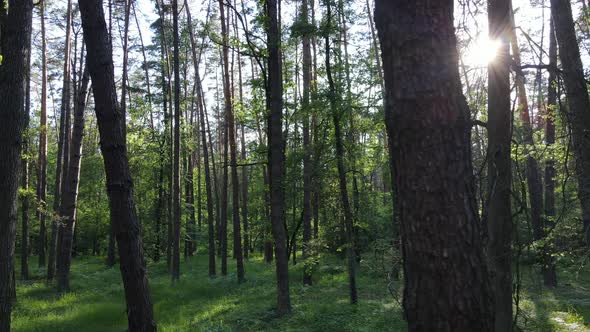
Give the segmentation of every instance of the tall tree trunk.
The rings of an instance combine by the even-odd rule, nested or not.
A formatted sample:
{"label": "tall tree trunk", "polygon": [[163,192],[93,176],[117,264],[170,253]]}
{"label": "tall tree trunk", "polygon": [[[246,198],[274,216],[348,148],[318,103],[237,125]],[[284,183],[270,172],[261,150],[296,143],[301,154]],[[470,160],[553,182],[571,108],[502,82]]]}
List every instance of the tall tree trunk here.
{"label": "tall tree trunk", "polygon": [[385,114],[390,147],[393,154],[395,181],[401,227],[405,282],[403,304],[410,331],[493,331],[493,309],[481,241],[472,168],[470,135],[471,123],[469,110],[462,93],[458,69],[458,59],[453,21],[453,1],[407,0],[376,0],[375,19],[381,46],[385,84]]}
{"label": "tall tree trunk", "polygon": [[137,217],[133,195],[133,183],[129,170],[126,145],[123,128],[125,124],[118,109],[114,76],[114,69],[102,4],[102,0],[86,0],[79,2],[85,41],[88,50],[87,60],[90,74],[92,81],[97,121],[101,138],[101,150],[103,155],[107,180],[107,192],[109,196],[110,214],[117,239],[120,259],[120,270],[122,275],[127,305],[129,331],[156,331],[156,324],[153,317],[153,311],[148,284],[147,272],[142,245],[139,221]]}
{"label": "tall tree trunk", "polygon": [[[555,166],[555,162],[551,148],[555,143],[555,120],[557,104],[557,75],[556,71],[557,65],[557,42],[555,38],[555,31],[552,18],[550,22],[549,47],[549,64],[551,68],[549,72],[546,114],[545,141],[550,153],[545,165],[545,224],[546,228],[544,236],[548,236],[547,232],[553,228],[555,213],[555,177],[556,173]],[[542,272],[545,286],[552,288],[557,286],[557,278],[554,258],[552,257],[549,244],[545,244],[543,251]]]}
{"label": "tall tree trunk", "polygon": [[57,263],[62,220],[58,220],[60,203],[69,163],[69,159],[70,123],[71,112],[70,101],[71,95],[70,90],[71,82],[70,78],[71,70],[70,58],[71,43],[72,7],[71,0],[68,0],[66,14],[66,31],[64,57],[63,81],[60,122],[60,129],[58,141],[58,158],[56,168],[56,176],[54,194],[53,210],[54,214],[52,226],[51,239],[49,246],[49,258],[47,274],[47,280],[53,280],[55,273]]}
{"label": "tall tree trunk", "polygon": [[267,20],[265,28],[267,34],[268,56],[268,79],[266,88],[269,108],[268,119],[268,151],[270,194],[271,223],[276,260],[277,298],[277,311],[280,316],[291,312],[288,273],[288,262],[286,242],[286,231],[283,225],[285,214],[284,183],[284,144],[282,124],[283,92],[281,55],[280,56],[281,41],[277,6],[281,0],[266,0],[266,12]]}
{"label": "tall tree trunk", "polygon": [[[242,220],[244,228],[243,235],[243,257],[248,260],[250,243],[248,217],[248,166],[244,165],[241,170],[242,182],[240,188],[241,188],[242,204],[241,210],[242,214]],[[242,67],[242,62],[239,45],[237,51],[238,73],[238,82],[239,102],[240,108],[244,109],[243,90]],[[245,135],[245,119],[240,125],[241,140],[240,138],[241,148],[241,161],[245,164],[247,159]],[[239,36],[237,24],[234,24],[235,35],[239,40]],[[234,7],[237,8],[236,0],[234,0]],[[234,21],[237,21],[237,17],[234,17]],[[233,13],[237,16],[238,12]]]}
{"label": "tall tree trunk", "polygon": [[195,36],[193,29],[192,20],[188,4],[188,0],[185,0],[185,7],[187,14],[187,23],[190,35],[191,48],[195,75],[195,84],[197,84],[197,98],[199,113],[201,139],[203,156],[203,160],[205,171],[205,181],[207,201],[208,242],[209,273],[209,277],[214,277],[216,274],[215,249],[214,211],[213,191],[214,189],[211,182],[211,173],[209,159],[209,151],[207,145],[207,140],[204,109],[202,94],[201,78],[199,72],[199,64],[200,54],[197,56]]}
{"label": "tall tree trunk", "polygon": [[139,22],[135,8],[134,2],[131,1],[131,5],[140,41],[141,50],[143,59],[143,64],[142,66],[144,70],[145,80],[147,91],[147,96],[149,108],[150,129],[154,132],[155,128],[154,126],[152,98],[151,87],[150,80],[149,67],[145,50],[145,45],[143,39],[143,35],[141,31],[141,27]]}
{"label": "tall tree trunk", "polygon": [[0,4],[0,48],[3,58],[0,68],[0,121],[0,172],[0,236],[0,331],[9,332],[11,324],[11,311],[14,276],[14,257],[17,215],[17,196],[23,134],[28,118],[25,108],[25,79],[26,63],[30,49],[33,3],[29,0],[11,0]]}
{"label": "tall tree trunk", "polygon": [[[29,171],[30,165],[26,156],[21,162],[22,174],[22,181],[21,185],[24,192],[21,201],[22,218],[21,247],[21,277],[24,281],[29,279],[29,206],[30,208],[28,195],[29,183]],[[26,138],[23,142],[23,152],[27,154],[28,144]]]}
{"label": "tall tree trunk", "polygon": [[520,48],[519,48],[513,11],[511,1],[510,2],[510,38],[512,49],[513,60],[516,68],[515,73],[515,80],[518,96],[518,107],[522,124],[523,134],[523,142],[527,150],[526,167],[526,172],[527,184],[529,195],[531,223],[533,231],[534,240],[539,241],[543,236],[543,222],[542,218],[543,204],[543,192],[541,178],[537,160],[534,157],[529,150],[534,148],[533,129],[530,117],[528,100],[526,90],[524,72],[520,69],[521,63]]}
{"label": "tall tree trunk", "polygon": [[[22,221],[21,244],[21,278],[25,280],[29,279],[29,208],[30,208],[28,191],[29,185],[30,163],[28,154],[29,154],[29,116],[31,108],[31,56],[30,45],[27,57],[27,61],[25,71],[26,86],[25,89],[25,111],[27,115],[27,119],[25,123],[22,146],[23,152],[23,156],[21,162],[22,181],[21,185],[24,192],[21,198]],[[28,35],[29,43],[31,43],[31,36]],[[32,27],[29,33],[32,34]]]}
{"label": "tall tree trunk", "polygon": [[41,26],[41,41],[42,45],[41,52],[42,79],[41,86],[41,108],[40,113],[39,136],[38,168],[37,179],[37,189],[36,193],[38,206],[37,215],[39,222],[39,241],[38,245],[39,261],[39,267],[44,267],[46,263],[46,246],[47,236],[46,225],[47,207],[46,203],[47,185],[47,53],[45,25],[45,0],[41,0],[39,5]]}
{"label": "tall tree trunk", "polygon": [[[310,263],[312,230],[311,224],[312,214],[311,196],[312,190],[312,170],[311,157],[312,149],[311,145],[309,116],[310,95],[312,76],[311,70],[312,62],[310,44],[310,36],[306,32],[302,37],[302,52],[303,61],[302,65],[303,77],[303,96],[302,100],[303,118],[303,144],[304,148],[303,165],[303,185],[304,189],[303,200],[303,248],[304,270],[303,281],[304,285],[312,285],[312,272],[313,264]],[[305,25],[309,25],[308,0],[303,0],[301,4],[301,18]]]}
{"label": "tall tree trunk", "polygon": [[172,276],[172,280],[178,280],[180,276],[180,225],[181,221],[180,194],[180,104],[180,63],[179,48],[178,5],[177,0],[172,0],[173,14],[173,32],[174,54],[174,126],[173,177],[173,211],[174,219],[173,228],[173,247]]}
{"label": "tall tree trunk", "polygon": [[60,213],[60,218],[64,225],[62,228],[62,244],[61,242],[57,268],[58,286],[58,290],[63,291],[69,290],[69,276],[71,261],[73,239],[75,227],[76,211],[79,183],[82,147],[84,132],[84,116],[89,80],[89,73],[85,68],[82,78],[82,82],[76,98],[76,102],[74,114],[74,124],[72,134],[72,141],[70,146],[68,171],[66,177],[61,198]]}
{"label": "tall tree trunk", "polygon": [[[351,304],[357,304],[358,298],[356,284],[356,277],[355,248],[353,232],[354,224],[354,218],[348,194],[347,185],[346,172],[344,162],[344,147],[342,135],[341,122],[342,112],[337,108],[342,105],[338,99],[339,96],[332,76],[330,58],[330,35],[326,33],[325,41],[326,73],[328,80],[330,95],[330,104],[335,132],[336,157],[339,181],[339,187],[341,202],[344,212],[344,223],[347,246],[346,252],[349,282],[349,295]],[[327,6],[327,15],[328,25],[331,25],[332,16],[331,5],[328,1]]]}
{"label": "tall tree trunk", "polygon": [[[232,188],[232,208],[234,253],[236,257],[238,283],[244,282],[244,275],[243,256],[241,238],[240,213],[239,208],[240,204],[239,197],[239,185],[237,169],[237,152],[235,126],[232,101],[230,88],[229,63],[228,53],[229,47],[228,26],[226,23],[223,0],[219,0],[223,44],[222,48],[224,67],[224,88],[225,110],[225,122],[229,142],[226,143],[225,150],[227,150],[227,144],[229,143],[230,151],[231,174]],[[224,189],[227,189],[227,168],[224,171]],[[227,166],[227,160],[224,164]],[[226,192],[223,197],[227,196]],[[223,255],[222,257],[222,265],[223,263]],[[223,264],[222,266],[222,274],[223,272]]]}
{"label": "tall tree trunk", "polygon": [[[490,267],[490,274],[495,302],[495,331],[512,331],[512,286],[511,253],[512,233],[511,202],[511,136],[510,67],[509,40],[516,38],[512,36],[511,11],[511,0],[496,0],[488,2],[488,14],[490,38],[501,42],[496,58],[489,64],[488,75],[488,155],[490,159],[488,166],[488,175],[489,179],[487,215],[488,237],[488,256]],[[524,77],[517,75],[517,84],[520,95],[519,100],[525,128],[528,120],[528,105],[523,104],[526,100],[526,91],[524,91]],[[518,85],[519,80],[523,85]],[[527,162],[529,166],[533,165]]]}
{"label": "tall tree trunk", "polygon": [[[122,117],[123,121],[126,121],[127,108],[128,74],[128,55],[129,25],[131,5],[131,0],[124,0],[124,12],[123,43],[122,48],[123,56],[121,84],[122,84],[121,91],[121,100],[120,105]],[[126,138],[126,126],[123,126],[124,135]]]}
{"label": "tall tree trunk", "polygon": [[568,124],[571,129],[574,152],[576,160],[576,172],[578,184],[578,195],[581,203],[582,217],[586,243],[590,248],[590,111],[590,103],[579,48],[576,37],[570,1],[566,0],[551,0],[551,9],[559,51],[559,56],[563,69],[563,74],[569,111],[566,116]]}

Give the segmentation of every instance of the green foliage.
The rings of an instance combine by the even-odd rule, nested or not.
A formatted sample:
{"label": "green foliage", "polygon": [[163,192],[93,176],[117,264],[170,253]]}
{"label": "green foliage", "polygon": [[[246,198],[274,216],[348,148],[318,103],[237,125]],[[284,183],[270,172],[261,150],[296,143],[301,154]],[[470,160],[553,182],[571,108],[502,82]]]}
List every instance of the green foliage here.
{"label": "green foliage", "polygon": [[[290,269],[293,315],[277,319],[273,308],[275,304],[274,267],[262,262],[261,257],[254,256],[246,263],[247,281],[241,285],[236,284],[232,263],[228,277],[208,279],[206,268],[207,255],[198,255],[183,263],[181,280],[172,286],[164,263],[150,265],[150,284],[159,331],[365,331],[406,330],[399,305],[387,291],[384,281],[362,273],[359,280],[361,302],[356,306],[349,305],[346,288],[346,273],[343,262],[329,257],[322,259],[320,268],[314,277],[314,286],[301,286],[302,263]],[[118,269],[105,267],[102,258],[89,257],[73,261],[72,292],[61,296],[54,293],[54,289],[40,280],[32,283],[19,282],[17,289],[18,300],[14,312],[13,331],[123,331],[126,327],[125,303]],[[35,275],[43,271],[33,269]]]}

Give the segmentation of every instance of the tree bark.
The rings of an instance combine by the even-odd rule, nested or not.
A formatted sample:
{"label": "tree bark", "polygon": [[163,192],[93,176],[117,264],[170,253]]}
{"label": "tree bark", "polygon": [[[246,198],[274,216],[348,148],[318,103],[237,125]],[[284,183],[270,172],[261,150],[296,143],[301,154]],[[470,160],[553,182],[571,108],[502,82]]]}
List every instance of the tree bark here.
{"label": "tree bark", "polygon": [[0,48],[3,58],[0,68],[0,136],[0,175],[0,240],[0,332],[10,332],[12,296],[14,277],[14,257],[17,215],[17,194],[19,183],[19,179],[23,133],[28,117],[25,108],[25,79],[26,63],[30,49],[30,38],[32,26],[32,0],[12,0],[0,3]]}
{"label": "tree bark", "polygon": [[37,213],[37,217],[39,221],[39,241],[38,245],[39,261],[39,267],[44,267],[46,263],[46,245],[47,237],[46,224],[47,206],[46,202],[47,188],[47,53],[45,25],[45,0],[41,0],[39,6],[40,10],[41,32],[41,41],[42,45],[41,52],[42,73],[41,92],[41,108],[40,113],[39,136],[38,168],[37,179],[37,192],[36,192],[38,208]]}
{"label": "tree bark", "polygon": [[463,95],[458,70],[458,59],[453,21],[453,1],[408,0],[376,0],[375,18],[381,45],[385,85],[385,116],[394,164],[395,184],[401,227],[405,282],[403,304],[410,331],[493,331],[493,310],[480,234],[471,161],[470,129],[471,125],[469,110]]}
{"label": "tree bark", "polygon": [[173,23],[174,63],[174,124],[173,179],[173,222],[173,248],[172,271],[172,281],[179,280],[180,276],[180,229],[181,225],[180,192],[180,102],[180,68],[178,14],[178,0],[172,0],[173,14]]}
{"label": "tree bark", "polygon": [[282,122],[283,97],[282,68],[280,53],[281,42],[277,7],[281,0],[266,0],[266,12],[267,20],[265,28],[267,34],[268,56],[268,79],[266,88],[269,108],[268,119],[268,148],[271,224],[275,253],[277,288],[277,314],[283,315],[291,312],[288,271],[288,262],[286,242],[286,233],[283,223],[285,216],[284,181],[284,144]]}
{"label": "tree bark", "polygon": [[71,63],[70,63],[72,12],[71,0],[68,0],[66,14],[66,32],[64,54],[63,81],[59,136],[58,141],[58,158],[56,166],[56,173],[53,208],[54,213],[52,226],[51,239],[49,246],[49,257],[47,275],[47,280],[53,280],[55,274],[58,255],[62,221],[58,219],[61,197],[69,163],[69,159],[70,123],[71,112],[70,105]]}
{"label": "tree bark", "polygon": [[[241,237],[240,213],[239,208],[240,204],[239,197],[239,185],[237,169],[237,151],[235,125],[232,101],[230,89],[229,66],[228,52],[229,48],[228,27],[226,23],[223,0],[219,0],[220,12],[220,17],[222,25],[222,34],[223,44],[222,48],[224,67],[224,81],[225,117],[230,150],[231,175],[232,185],[232,208],[233,230],[234,251],[236,258],[238,283],[244,282],[244,274],[243,257]],[[224,170],[224,176],[226,182],[227,180],[227,170]],[[224,182],[224,189],[227,186]]]}
{"label": "tree bark", "polygon": [[[313,264],[309,262],[312,250],[311,249],[312,227],[311,228],[312,210],[311,200],[312,188],[312,172],[311,155],[312,151],[310,133],[309,112],[311,83],[312,77],[311,69],[312,63],[310,43],[310,36],[306,32],[302,37],[302,52],[303,61],[302,65],[303,77],[303,96],[302,101],[303,117],[303,144],[304,148],[303,165],[303,179],[304,183],[303,206],[303,248],[304,270],[303,281],[304,285],[312,285],[312,274]],[[308,0],[303,0],[301,6],[301,18],[306,26],[309,24],[308,5]]]}
{"label": "tree bark", "polygon": [[201,80],[199,72],[199,62],[200,56],[197,54],[195,36],[192,23],[192,19],[188,4],[188,0],[185,0],[185,7],[187,14],[187,21],[190,37],[191,47],[195,76],[195,84],[197,84],[197,98],[199,113],[201,139],[203,156],[203,160],[205,171],[205,180],[207,203],[208,242],[208,260],[209,277],[215,277],[216,273],[215,250],[214,210],[213,191],[213,187],[211,181],[211,173],[209,159],[209,151],[207,145],[207,128],[205,124],[205,120],[204,107],[202,97],[202,91]]}
{"label": "tree bark", "polygon": [[60,219],[63,222],[61,243],[57,268],[58,286],[58,291],[65,291],[69,290],[69,276],[71,261],[73,238],[75,229],[76,213],[80,173],[82,147],[84,132],[84,115],[86,103],[89,80],[89,74],[86,67],[82,77],[82,82],[76,98],[76,102],[74,114],[74,124],[72,134],[72,141],[70,146],[68,171],[66,177],[61,198],[60,213]]}
{"label": "tree bark", "polygon": [[534,150],[534,146],[533,129],[530,117],[528,100],[526,92],[525,77],[521,68],[520,70],[521,62],[520,49],[518,43],[514,18],[514,14],[512,8],[512,4],[510,4],[510,21],[511,25],[510,32],[510,37],[514,64],[516,68],[515,73],[515,83],[517,88],[518,102],[518,107],[522,124],[523,134],[523,142],[525,146],[527,155],[526,162],[526,170],[527,186],[529,194],[531,224],[532,226],[534,240],[540,240],[543,236],[543,222],[542,218],[543,204],[543,192],[541,178],[537,160],[535,159],[530,150]]}
{"label": "tree bark", "polygon": [[[356,275],[355,248],[353,232],[354,224],[354,218],[348,193],[346,172],[344,162],[344,147],[342,135],[341,122],[342,113],[338,108],[341,104],[339,98],[331,72],[330,53],[330,37],[327,33],[325,39],[326,74],[328,79],[330,104],[335,132],[336,157],[339,181],[339,189],[341,202],[344,212],[344,221],[345,235],[347,243],[346,253],[349,283],[349,298],[351,304],[356,304],[358,301],[356,282]],[[329,2],[327,4],[327,18],[329,26],[332,19],[331,6]]]}
{"label": "tree bark", "polygon": [[155,331],[156,327],[150,295],[140,232],[140,225],[137,217],[133,195],[133,183],[129,170],[126,145],[123,127],[125,123],[122,119],[117,102],[112,55],[102,4],[102,0],[86,0],[79,2],[85,41],[87,46],[87,58],[89,71],[92,81],[97,121],[99,127],[101,146],[107,179],[107,191],[109,198],[110,214],[118,245],[120,260],[120,269],[123,281],[127,306],[128,323],[130,331]]}
{"label": "tree bark", "polygon": [[[26,86],[25,89],[25,111],[27,115],[23,132],[23,137],[24,136],[22,144],[23,154],[21,164],[22,181],[21,185],[24,192],[21,198],[22,221],[21,244],[21,278],[25,280],[29,279],[29,210],[30,206],[29,201],[29,184],[30,164],[28,155],[29,153],[29,145],[30,145],[28,136],[29,124],[29,116],[31,109],[31,46],[29,46],[25,71]],[[28,42],[31,43],[32,23],[29,31]],[[16,288],[12,290],[16,293]]]}
{"label": "tree bark", "polygon": [[[556,176],[555,163],[551,147],[555,144],[555,121],[558,97],[556,85],[557,83],[557,74],[555,70],[549,70],[546,116],[545,139],[549,151],[549,155],[545,164],[545,218],[545,236],[547,236],[549,231],[554,226],[555,208],[555,174]],[[552,288],[557,286],[557,278],[554,258],[552,256],[549,244],[546,243],[543,252],[542,272],[545,286]],[[550,31],[549,38],[550,42],[549,49],[549,64],[551,68],[557,68],[557,42],[555,38],[555,31],[552,18],[550,24]]]}
{"label": "tree bark", "polygon": [[[488,165],[488,177],[489,181],[487,215],[488,237],[488,258],[490,266],[490,276],[495,302],[495,331],[512,331],[512,271],[511,266],[512,254],[511,250],[512,236],[511,199],[511,120],[510,81],[510,66],[509,41],[515,42],[511,17],[511,0],[495,0],[488,2],[489,35],[491,40],[497,40],[501,43],[496,58],[489,63],[488,76],[488,154],[490,161]],[[519,99],[524,130],[530,129],[530,121],[528,117],[528,108],[523,76],[517,74],[516,79],[519,92]],[[535,168],[527,168],[529,185],[534,183]],[[525,141],[532,144],[532,130],[529,137],[526,133]],[[536,161],[533,159],[526,162],[528,166],[536,166]],[[520,60],[515,52],[515,61]],[[535,205],[534,209],[541,208]],[[532,191],[531,202],[533,202]]]}
{"label": "tree bark", "polygon": [[551,0],[551,9],[559,51],[559,57],[561,61],[569,111],[566,117],[568,124],[571,129],[574,154],[576,161],[576,172],[578,184],[578,195],[581,205],[584,235],[587,244],[590,248],[590,111],[590,102],[578,45],[574,25],[570,0]]}

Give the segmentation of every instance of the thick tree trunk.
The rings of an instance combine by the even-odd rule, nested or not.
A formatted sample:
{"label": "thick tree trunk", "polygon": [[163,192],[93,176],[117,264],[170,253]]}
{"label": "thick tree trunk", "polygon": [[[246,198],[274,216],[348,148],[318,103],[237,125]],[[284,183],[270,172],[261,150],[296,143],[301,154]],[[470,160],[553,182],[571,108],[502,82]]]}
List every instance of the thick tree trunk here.
{"label": "thick tree trunk", "polygon": [[0,3],[0,48],[3,58],[0,68],[0,141],[0,175],[0,240],[0,332],[10,332],[12,296],[14,278],[14,257],[17,215],[17,190],[18,192],[23,133],[28,117],[25,108],[25,79],[26,63],[30,49],[30,38],[32,26],[32,15],[33,3],[29,0],[12,0]]}
{"label": "thick tree trunk", "polygon": [[283,96],[282,69],[280,50],[281,45],[277,6],[281,0],[266,0],[266,9],[267,20],[266,26],[268,51],[268,79],[266,87],[269,107],[268,122],[268,155],[269,169],[271,222],[276,260],[277,296],[277,311],[280,316],[291,312],[289,287],[286,231],[283,225],[285,215],[284,182],[284,145],[282,123]]}
{"label": "thick tree trunk", "polygon": [[39,6],[40,10],[41,32],[41,41],[42,45],[41,52],[42,79],[41,86],[41,108],[40,113],[39,136],[38,168],[37,179],[37,189],[36,193],[38,206],[37,215],[39,222],[39,241],[38,245],[39,263],[39,267],[44,267],[46,263],[46,244],[47,238],[46,223],[47,207],[46,203],[47,187],[47,65],[45,21],[45,0],[41,0]]}
{"label": "thick tree trunk", "polygon": [[[555,131],[555,121],[558,96],[556,87],[557,81],[557,74],[555,68],[557,68],[557,42],[555,38],[555,33],[553,21],[551,19],[549,37],[550,41],[549,50],[549,64],[552,69],[549,72],[546,115],[545,140],[549,151],[555,143],[556,134]],[[544,235],[547,236],[548,231],[553,228],[555,215],[555,180],[556,170],[552,152],[550,152],[545,165],[545,224],[545,230]],[[545,244],[543,249],[542,266],[542,272],[545,286],[552,288],[557,286],[557,278],[555,265],[555,261],[552,255],[549,244]]]}
{"label": "thick tree trunk", "polygon": [[590,248],[590,111],[590,102],[578,45],[573,21],[571,3],[567,0],[551,0],[551,9],[559,50],[559,57],[561,61],[569,111],[566,116],[568,124],[572,132],[572,138],[576,163],[576,172],[578,184],[578,194],[581,205],[584,235],[587,244]]}
{"label": "thick tree trunk", "polygon": [[61,242],[57,268],[58,286],[58,290],[63,291],[69,290],[69,276],[71,261],[73,239],[75,228],[76,211],[79,183],[82,147],[84,132],[84,116],[89,80],[89,74],[86,68],[83,74],[81,86],[76,97],[76,102],[74,114],[74,122],[72,134],[72,141],[70,146],[68,171],[66,177],[61,198],[60,213],[60,218],[63,224],[62,231],[62,244]]}
{"label": "thick tree trunk", "polygon": [[114,69],[108,34],[101,0],[85,0],[79,2],[85,41],[88,49],[87,61],[93,87],[96,114],[101,140],[101,150],[103,155],[107,180],[107,192],[109,196],[110,214],[118,245],[120,260],[120,267],[126,296],[129,331],[156,331],[156,324],[153,317],[153,311],[148,284],[147,272],[142,245],[139,221],[137,217],[133,195],[133,184],[129,169],[126,145],[123,128],[125,124],[118,109],[114,76]]}
{"label": "thick tree trunk", "polygon": [[392,146],[396,191],[398,198],[401,226],[405,281],[403,304],[410,331],[493,331],[493,310],[480,234],[471,161],[470,129],[471,125],[469,110],[462,93],[458,69],[458,59],[453,21],[453,1],[408,0],[376,0],[375,18],[381,45],[386,93],[385,98],[386,125]]}
{"label": "thick tree trunk", "polygon": [[[497,56],[489,65],[488,74],[488,155],[490,159],[488,166],[488,174],[489,180],[487,215],[488,237],[488,258],[490,266],[490,274],[495,302],[495,331],[512,331],[512,274],[511,263],[512,257],[511,246],[512,240],[511,195],[511,135],[510,68],[509,40],[515,42],[515,38],[512,34],[511,13],[511,0],[496,0],[488,2],[488,14],[490,39],[502,41]],[[517,75],[516,79],[524,128],[530,127],[523,76]],[[534,182],[535,168],[528,167],[527,173],[529,181],[529,185]],[[536,160],[527,161],[528,166],[536,166]],[[532,144],[532,131],[529,137],[524,140]],[[531,202],[538,203],[531,195]],[[534,210],[541,207],[534,206]]]}

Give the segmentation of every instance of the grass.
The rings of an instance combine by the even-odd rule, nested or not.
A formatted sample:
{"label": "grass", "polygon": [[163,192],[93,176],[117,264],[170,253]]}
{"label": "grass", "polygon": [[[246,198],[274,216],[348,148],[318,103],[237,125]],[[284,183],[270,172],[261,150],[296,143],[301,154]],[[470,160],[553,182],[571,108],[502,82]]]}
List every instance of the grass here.
{"label": "grass", "polygon": [[[302,263],[290,268],[293,313],[287,317],[277,318],[274,309],[276,299],[274,265],[265,264],[260,257],[251,258],[245,265],[247,281],[238,286],[232,265],[227,277],[208,278],[207,256],[198,254],[181,264],[181,281],[172,284],[164,262],[149,265],[150,285],[156,318],[159,331],[372,331],[387,330],[402,331],[406,329],[401,313],[401,308],[387,290],[387,284],[363,274],[359,279],[359,295],[361,300],[358,306],[348,305],[347,278],[341,262],[334,258],[325,259],[315,277],[313,287],[302,286]],[[13,331],[125,331],[127,326],[124,298],[119,269],[105,267],[103,259],[88,257],[75,259],[72,268],[71,283],[72,291],[63,295],[56,295],[53,286],[48,286],[43,280],[19,281],[17,287],[17,300],[13,315]],[[40,276],[43,271],[33,269],[32,274]],[[228,265],[234,262],[230,258]]]}
{"label": "grass", "polygon": [[[246,282],[238,286],[231,258],[229,276],[210,279],[207,274],[207,256],[199,255],[182,262],[180,282],[172,284],[164,262],[149,265],[150,284],[159,331],[406,331],[399,302],[387,289],[387,283],[363,267],[358,281],[360,303],[355,306],[348,304],[347,277],[341,261],[333,257],[323,257],[320,266],[315,273],[313,287],[302,286],[302,264],[290,267],[290,276],[293,314],[280,318],[275,315],[275,288],[274,265],[265,264],[258,256],[246,262]],[[44,271],[32,269],[32,276],[38,276],[37,280],[17,282],[17,299],[13,315],[13,331],[125,331],[127,322],[120,274],[118,268],[107,268],[102,258],[87,257],[74,259],[71,281],[72,291],[60,296],[40,278]],[[560,286],[554,290],[544,289],[537,281],[534,269],[525,269],[522,278],[524,287],[521,296],[518,326],[525,331],[590,331],[590,273],[561,270],[559,274]],[[399,290],[399,284],[394,284],[394,288]]]}

